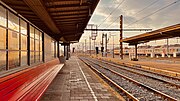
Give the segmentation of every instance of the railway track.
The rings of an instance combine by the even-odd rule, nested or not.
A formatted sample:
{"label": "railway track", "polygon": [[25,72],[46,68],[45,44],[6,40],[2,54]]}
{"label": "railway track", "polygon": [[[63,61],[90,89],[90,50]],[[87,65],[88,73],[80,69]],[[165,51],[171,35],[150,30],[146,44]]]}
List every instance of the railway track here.
{"label": "railway track", "polygon": [[176,88],[180,88],[180,79],[175,77],[171,77],[163,74],[157,73],[155,73],[151,71],[146,70],[142,68],[132,67],[123,66],[119,64],[111,62],[109,62],[102,60],[101,61],[96,59],[96,61],[98,61],[108,65],[122,69],[136,74],[148,77],[154,79],[161,81],[165,83],[167,83],[171,85],[171,86],[175,86]]}
{"label": "railway track", "polygon": [[[147,82],[147,80],[142,79],[142,76],[146,79],[148,78],[145,76],[141,75],[137,75],[139,74],[128,71],[118,70],[116,69],[120,69],[114,66],[101,62],[100,61],[88,58],[79,58],[82,60],[97,72],[102,77],[115,86],[120,86],[115,88],[122,88],[121,91],[125,91],[127,92],[126,95],[129,95],[125,97],[127,101],[129,99],[136,101],[140,100],[141,101],[153,100],[156,101],[175,101],[179,100],[178,94],[172,97],[170,96],[173,94],[167,94],[163,92],[162,93],[162,89],[160,90],[149,85],[146,84],[150,82]],[[153,83],[155,82],[151,80],[151,83]],[[178,91],[177,87],[171,87],[177,89]],[[160,81],[161,83],[163,82],[164,84],[164,81]],[[168,84],[168,85],[173,86],[173,85]],[[158,79],[154,79],[152,80],[156,80]],[[156,85],[157,83],[153,84]],[[138,80],[136,79],[139,78]],[[146,83],[144,83],[145,81]],[[158,84],[157,86],[159,86]],[[129,76],[130,75],[132,76]],[[129,97],[130,96],[132,97]]]}
{"label": "railway track", "polygon": [[[144,69],[139,66],[132,66],[130,67],[122,64],[118,64],[114,62],[110,61],[112,62],[104,60],[103,60],[100,61],[102,62],[103,62],[103,63],[115,66],[120,67],[121,66],[126,67],[140,71],[147,73],[154,74],[154,75],[157,79],[157,77],[163,78],[167,78],[175,80],[176,81],[172,81],[174,82],[178,81],[179,86],[180,85],[179,80],[180,82],[180,78],[168,75],[160,73],[155,72],[145,69]],[[97,60],[99,61],[101,60],[99,60]],[[137,67],[138,67],[138,68],[137,69]]]}
{"label": "railway track", "polygon": [[127,66],[125,67],[118,64],[109,62],[102,60],[103,61],[97,60],[95,60],[101,62],[105,64],[107,64],[111,66],[119,68],[126,71],[131,72],[135,74],[140,75],[154,79],[165,83],[166,83],[167,85],[168,83],[171,88],[172,86],[178,88],[176,89],[180,89],[180,79],[178,78],[172,77],[162,74],[158,74],[151,71],[146,70],[142,68],[132,67],[127,67]]}

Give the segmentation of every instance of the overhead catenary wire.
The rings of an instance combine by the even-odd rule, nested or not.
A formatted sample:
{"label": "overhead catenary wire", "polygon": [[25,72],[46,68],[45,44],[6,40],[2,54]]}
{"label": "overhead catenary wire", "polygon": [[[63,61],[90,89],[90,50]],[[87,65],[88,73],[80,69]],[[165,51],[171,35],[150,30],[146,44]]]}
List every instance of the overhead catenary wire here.
{"label": "overhead catenary wire", "polygon": [[[159,0],[157,0],[151,3],[147,6],[142,9],[134,14],[135,15],[139,14],[140,13],[150,7],[157,3]],[[107,29],[109,27],[116,22],[119,18],[118,16],[113,22],[106,27]],[[126,19],[125,18],[125,20],[126,20]]]}
{"label": "overhead catenary wire", "polygon": [[160,1],[158,0],[155,1],[151,3],[147,6],[143,8],[143,9],[139,11],[132,15],[136,15],[140,13],[148,8],[152,6],[158,2]]}
{"label": "overhead catenary wire", "polygon": [[180,0],[178,0],[176,1],[171,3],[153,12],[149,14],[138,20],[137,20],[134,22],[126,26],[126,27],[131,26],[136,23],[146,18],[159,12],[160,11],[165,9],[179,2]]}
{"label": "overhead catenary wire", "polygon": [[112,15],[116,10],[117,9],[122,5],[125,0],[122,0],[116,8],[111,11],[113,12],[110,12],[110,14],[97,26],[99,27]]}

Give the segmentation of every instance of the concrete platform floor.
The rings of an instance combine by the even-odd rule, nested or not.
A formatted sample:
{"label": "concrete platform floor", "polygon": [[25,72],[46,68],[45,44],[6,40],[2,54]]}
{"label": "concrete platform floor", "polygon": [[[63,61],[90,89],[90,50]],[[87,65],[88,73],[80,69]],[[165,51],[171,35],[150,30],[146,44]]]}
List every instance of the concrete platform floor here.
{"label": "concrete platform floor", "polygon": [[41,101],[124,101],[124,99],[111,88],[100,78],[88,67],[80,60],[75,56],[73,56],[69,59],[71,60],[66,61],[65,65],[58,74],[43,96],[42,95]]}

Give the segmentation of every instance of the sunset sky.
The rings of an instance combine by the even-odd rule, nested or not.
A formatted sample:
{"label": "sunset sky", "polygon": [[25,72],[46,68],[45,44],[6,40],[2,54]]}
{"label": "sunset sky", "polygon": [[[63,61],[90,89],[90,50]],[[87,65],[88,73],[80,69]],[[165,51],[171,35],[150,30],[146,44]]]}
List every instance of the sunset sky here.
{"label": "sunset sky", "polygon": [[[149,28],[154,30],[165,27],[173,25],[178,24],[180,23],[180,15],[179,17],[180,11],[180,0],[100,0],[99,4],[98,5],[89,22],[89,24],[94,24],[100,27],[97,28],[119,28],[119,16],[122,15],[124,16],[123,28],[125,29],[134,28]],[[119,32],[98,32],[98,36],[96,40],[96,44],[99,44],[101,39],[102,33],[108,33],[114,34],[116,35],[114,43],[118,44],[119,42]],[[123,36],[124,38],[134,36],[139,34],[146,33],[144,32],[123,32]],[[80,44],[84,43],[86,38],[88,44],[90,33],[90,32],[85,31],[80,40]],[[158,41],[153,41],[146,44],[155,45],[161,45],[166,44],[166,40],[162,40]],[[176,38],[170,40],[171,45],[172,44],[176,44],[176,43],[180,42],[180,39]],[[112,44],[112,36],[109,40],[109,44]],[[76,45],[78,44],[73,44]]]}

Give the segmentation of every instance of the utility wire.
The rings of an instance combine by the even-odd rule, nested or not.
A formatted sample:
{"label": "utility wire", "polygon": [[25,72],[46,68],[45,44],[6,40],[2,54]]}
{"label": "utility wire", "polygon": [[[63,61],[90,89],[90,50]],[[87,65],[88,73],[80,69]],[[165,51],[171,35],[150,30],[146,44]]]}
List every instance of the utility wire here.
{"label": "utility wire", "polygon": [[138,20],[137,20],[134,22],[126,26],[127,27],[132,25],[148,17],[157,13],[162,10],[167,8],[179,2],[180,0],[178,0],[166,6],[159,9],[154,12],[149,14]]}
{"label": "utility wire", "polygon": [[[135,17],[136,16],[143,11],[157,3],[159,0],[157,0],[153,2],[149,5],[145,7],[141,10],[139,11],[132,15]],[[127,20],[126,18],[125,20]]]}
{"label": "utility wire", "polygon": [[[145,7],[139,11],[134,14],[135,15],[136,15],[145,10],[159,1],[160,0],[157,0],[153,2],[149,5]],[[119,19],[119,17],[117,17],[111,24],[106,27],[108,28],[109,27]],[[125,20],[126,20],[126,19],[125,18]]]}
{"label": "utility wire", "polygon": [[[108,9],[108,13],[112,13],[111,12],[109,7],[102,6],[104,10],[103,12],[107,11],[105,10]],[[116,0],[111,1],[114,3],[115,3]]]}
{"label": "utility wire", "polygon": [[149,5],[145,7],[141,10],[137,12],[134,14],[132,15],[136,15],[145,10],[151,6],[152,6],[158,2],[160,0],[157,0],[153,2]]}
{"label": "utility wire", "polygon": [[108,28],[120,18],[118,16],[111,24],[106,27],[107,28]]}
{"label": "utility wire", "polygon": [[120,5],[126,0],[123,0],[111,13],[97,26],[99,27],[112,15],[116,10],[117,9],[121,6]]}

